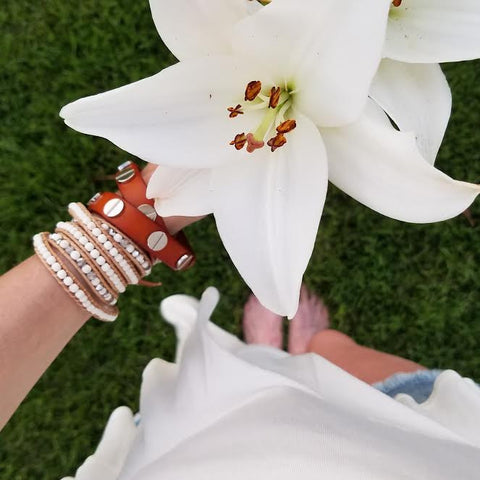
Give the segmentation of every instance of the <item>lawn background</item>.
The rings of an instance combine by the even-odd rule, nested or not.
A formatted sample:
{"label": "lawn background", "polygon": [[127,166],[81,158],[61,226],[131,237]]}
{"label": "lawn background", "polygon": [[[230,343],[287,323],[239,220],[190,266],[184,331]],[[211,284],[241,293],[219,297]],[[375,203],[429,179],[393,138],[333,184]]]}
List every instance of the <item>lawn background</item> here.
{"label": "lawn background", "polygon": [[[68,129],[57,115],[61,106],[77,98],[126,84],[155,73],[175,61],[159,40],[146,1],[108,0],[74,2],[70,0],[4,0],[0,14],[0,273],[31,255],[31,236],[38,231],[52,230],[57,221],[67,218],[65,206],[71,201],[85,201],[98,190],[112,186],[101,179],[130,157],[103,139],[85,136]],[[331,308],[334,325],[364,344],[410,358],[431,367],[453,368],[480,381],[479,267],[480,263],[479,231],[462,216],[440,224],[424,225],[405,224],[382,217],[331,186],[314,254],[305,278],[308,285],[321,294]],[[174,338],[172,330],[161,321],[156,309],[161,298],[182,291],[197,296],[211,283],[224,292],[213,320],[239,335],[242,305],[249,293],[220,243],[213,220],[208,219],[188,229],[199,260],[194,270],[177,275],[159,266],[153,277],[164,281],[164,287],[153,289],[131,287],[120,301],[121,315],[114,325],[91,321],[73,340],[39,382],[0,435],[0,480],[55,479],[74,472],[76,467],[92,451],[111,410],[122,403],[137,408],[141,371],[151,357],[173,358]],[[480,63],[471,62],[444,66],[454,94],[454,110],[446,139],[437,162],[441,169],[458,179],[480,182]],[[470,209],[474,218],[480,218],[480,200]]]}

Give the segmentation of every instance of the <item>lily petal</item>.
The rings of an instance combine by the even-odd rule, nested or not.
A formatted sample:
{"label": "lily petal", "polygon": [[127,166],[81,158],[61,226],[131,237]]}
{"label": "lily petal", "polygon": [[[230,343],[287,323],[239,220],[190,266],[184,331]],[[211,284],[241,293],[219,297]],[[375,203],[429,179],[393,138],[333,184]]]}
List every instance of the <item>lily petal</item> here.
{"label": "lily petal", "polygon": [[134,422],[132,412],[126,407],[120,407],[113,411],[106,426],[101,440],[94,454],[87,458],[85,462],[78,469],[75,476],[75,480],[113,480],[117,479],[137,434],[137,429]]}
{"label": "lily petal", "polygon": [[218,230],[225,247],[243,278],[264,306],[281,315],[293,316],[298,308],[298,301],[302,278],[312,252],[327,190],[327,166],[325,149],[318,130],[310,120],[298,114],[297,127],[286,145],[272,154],[268,151],[261,157],[237,162],[227,167],[216,168],[212,172],[212,184],[215,200],[215,216]]}
{"label": "lily petal", "polygon": [[402,131],[414,133],[421,153],[429,163],[433,164],[443,139],[450,115],[452,99],[450,90],[444,74],[438,64],[412,64],[386,59],[381,62],[380,67],[372,84],[370,95],[383,109]]}
{"label": "lily petal", "polygon": [[168,48],[179,60],[183,60],[200,56],[224,53],[229,53],[231,49],[230,44],[231,31],[235,23],[249,14],[249,2],[244,0],[150,0],[150,6],[154,22],[160,36]]}
{"label": "lily petal", "polygon": [[154,172],[147,186],[147,198],[155,198],[155,208],[159,215],[166,217],[173,216],[199,216],[206,215],[213,212],[210,187],[210,169],[179,169],[168,167],[158,166]]}
{"label": "lily petal", "polygon": [[246,132],[260,122],[260,114],[257,110],[230,119],[226,108],[236,105],[243,96],[247,83],[259,76],[271,81],[269,76],[259,67],[244,59],[224,56],[217,56],[185,61],[168,68],[153,76],[108,92],[80,99],[64,107],[60,113],[67,125],[81,132],[107,138],[121,148],[149,162],[176,167],[204,168],[249,156],[245,151],[237,151],[229,145],[237,133]]}
{"label": "lily petal", "polygon": [[480,57],[480,2],[476,0],[403,0],[400,7],[391,7],[384,53],[386,57],[401,61],[415,63],[436,63],[466,60],[474,59]]}
{"label": "lily petal", "polygon": [[276,0],[254,15],[248,17],[237,24],[234,31],[233,50],[270,66],[274,70],[277,83],[281,85],[285,83],[296,92],[294,105],[319,126],[337,126],[351,122],[359,117],[365,105],[369,87],[380,62],[387,22],[390,0],[304,0],[300,3],[289,0]]}
{"label": "lily petal", "polygon": [[413,134],[399,132],[392,127],[384,114],[384,120],[379,120],[378,107],[371,102],[361,120],[351,125],[336,129],[322,129],[321,132],[328,152],[329,168],[329,178],[334,184],[360,202],[378,212],[395,219],[416,223],[428,223],[447,219],[456,216],[467,208],[473,201],[480,191],[480,186],[454,180],[426,162],[418,150]]}

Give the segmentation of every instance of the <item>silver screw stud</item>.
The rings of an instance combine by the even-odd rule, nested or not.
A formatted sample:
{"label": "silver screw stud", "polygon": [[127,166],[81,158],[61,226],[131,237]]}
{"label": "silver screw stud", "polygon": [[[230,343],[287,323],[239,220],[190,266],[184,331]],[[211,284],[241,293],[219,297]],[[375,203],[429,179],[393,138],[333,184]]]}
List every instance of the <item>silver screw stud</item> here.
{"label": "silver screw stud", "polygon": [[189,264],[193,260],[193,256],[185,254],[184,254],[177,260],[176,265],[176,269],[179,270],[182,268],[183,268]]}
{"label": "silver screw stud", "polygon": [[161,231],[155,231],[150,234],[147,240],[147,244],[150,249],[154,251],[159,251],[166,247],[166,246],[168,242],[168,238],[165,232]]}
{"label": "silver screw stud", "polygon": [[111,218],[118,216],[123,210],[125,205],[124,206],[124,202],[120,199],[117,198],[107,201],[103,208],[103,211],[105,215]]}
{"label": "silver screw stud", "polygon": [[151,220],[153,221],[157,218],[157,214],[153,206],[152,206],[148,204],[143,204],[137,207],[140,212],[141,212]]}

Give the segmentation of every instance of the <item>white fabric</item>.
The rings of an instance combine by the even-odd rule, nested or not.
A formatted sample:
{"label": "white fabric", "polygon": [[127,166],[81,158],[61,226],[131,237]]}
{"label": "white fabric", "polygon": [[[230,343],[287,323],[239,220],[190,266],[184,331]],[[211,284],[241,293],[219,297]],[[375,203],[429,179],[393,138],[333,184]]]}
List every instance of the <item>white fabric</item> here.
{"label": "white fabric", "polygon": [[[333,480],[428,480],[477,480],[480,467],[480,394],[476,386],[452,372],[443,373],[437,381],[434,393],[425,406],[420,406],[404,396],[399,403],[314,354],[295,356],[268,347],[248,346],[208,321],[219,297],[216,289],[207,289],[200,302],[180,294],[163,301],[162,313],[176,328],[179,341],[176,364],[172,364],[156,359],[149,364],[144,372],[140,406],[142,420],[132,440],[132,416],[113,414],[97,452],[88,459],[88,468],[81,467],[77,472],[75,480],[156,480],[160,479],[233,480],[239,479],[282,480],[324,479]],[[120,425],[124,425],[125,435],[118,434]],[[131,445],[129,453],[125,453],[125,445]]]}

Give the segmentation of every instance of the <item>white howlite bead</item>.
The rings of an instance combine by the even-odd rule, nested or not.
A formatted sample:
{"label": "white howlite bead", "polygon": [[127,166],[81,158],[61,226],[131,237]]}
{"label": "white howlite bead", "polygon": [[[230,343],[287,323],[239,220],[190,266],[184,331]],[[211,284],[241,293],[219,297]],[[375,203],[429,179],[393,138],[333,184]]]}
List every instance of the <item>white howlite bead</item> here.
{"label": "white howlite bead", "polygon": [[92,267],[91,269],[90,265],[84,265],[82,268],[82,272],[86,274],[90,273],[92,271]]}
{"label": "white howlite bead", "polygon": [[83,291],[79,290],[78,293],[80,294],[79,298],[80,300],[84,300],[84,299],[88,301],[87,297],[85,293]]}
{"label": "white howlite bead", "polygon": [[73,284],[73,279],[69,276],[68,276],[63,279],[63,283],[67,286],[69,286]]}
{"label": "white howlite bead", "polygon": [[46,263],[51,266],[52,265],[56,262],[56,260],[54,256],[50,255],[50,256],[46,258]]}
{"label": "white howlite bead", "polygon": [[74,260],[78,260],[80,257],[80,253],[78,251],[74,250],[70,253],[71,258]]}
{"label": "white howlite bead", "polygon": [[96,226],[94,222],[90,221],[89,223],[88,221],[87,228],[90,230],[94,230],[92,229],[96,228]]}
{"label": "white howlite bead", "polygon": [[94,259],[98,258],[100,254],[100,252],[98,250],[94,249],[90,251],[90,256]]}
{"label": "white howlite bead", "polygon": [[113,248],[113,244],[109,241],[107,240],[104,244],[104,248],[107,250],[109,250]]}
{"label": "white howlite bead", "polygon": [[106,262],[104,257],[100,256],[96,259],[97,264],[101,266],[102,265],[106,263],[104,262]]}
{"label": "white howlite bead", "polygon": [[81,290],[77,290],[75,293],[75,297],[79,299],[80,299],[81,296],[83,292]]}
{"label": "white howlite bead", "polygon": [[55,262],[51,267],[54,272],[59,272],[57,271],[61,270],[61,265],[57,262]]}
{"label": "white howlite bead", "polygon": [[85,249],[90,252],[93,250],[94,250],[94,246],[91,242],[87,242],[85,245]]}
{"label": "white howlite bead", "polygon": [[139,255],[137,258],[137,259],[139,262],[143,262],[144,258],[142,255]]}
{"label": "white howlite bead", "polygon": [[73,234],[76,239],[80,239],[82,236],[81,232],[77,231],[75,231],[74,234]]}
{"label": "white howlite bead", "polygon": [[103,244],[104,243],[107,241],[107,237],[102,233],[101,232],[98,236],[98,241]]}
{"label": "white howlite bead", "polygon": [[100,284],[100,280],[98,278],[94,278],[91,282],[93,286],[98,286]]}
{"label": "white howlite bead", "polygon": [[133,245],[129,244],[126,248],[126,249],[128,253],[132,253],[135,250]]}
{"label": "white howlite bead", "polygon": [[59,234],[55,233],[51,235],[51,238],[54,240],[59,240],[61,238]]}
{"label": "white howlite bead", "polygon": [[85,246],[88,242],[89,244],[87,237],[83,236],[79,239],[80,244],[84,245]]}
{"label": "white howlite bead", "polygon": [[97,237],[101,234],[101,230],[98,228],[96,227],[92,229],[92,231],[93,235]]}
{"label": "white howlite bead", "polygon": [[79,290],[79,286],[77,284],[73,283],[69,286],[69,290],[71,293],[75,293]]}
{"label": "white howlite bead", "polygon": [[61,240],[59,244],[61,248],[65,249],[65,247],[66,249],[69,245],[68,241],[64,240]]}
{"label": "white howlite bead", "polygon": [[117,248],[113,248],[110,250],[110,254],[113,256],[117,255],[118,254],[118,250]]}
{"label": "white howlite bead", "polygon": [[114,233],[114,239],[116,242],[120,242],[122,240],[122,236],[120,234],[116,233],[115,235]]}
{"label": "white howlite bead", "polygon": [[66,271],[62,269],[60,270],[56,273],[58,277],[59,278],[63,280],[67,275]]}
{"label": "white howlite bead", "polygon": [[132,253],[132,256],[136,258],[137,257],[139,256],[139,252],[136,250],[135,249]]}
{"label": "white howlite bead", "polygon": [[106,272],[110,270],[110,266],[109,265],[105,263],[105,265],[104,263],[101,267],[101,270],[104,272]]}
{"label": "white howlite bead", "polygon": [[123,260],[123,256],[121,254],[116,254],[118,255],[115,255],[114,259],[116,260],[114,261],[121,262],[119,261]]}

